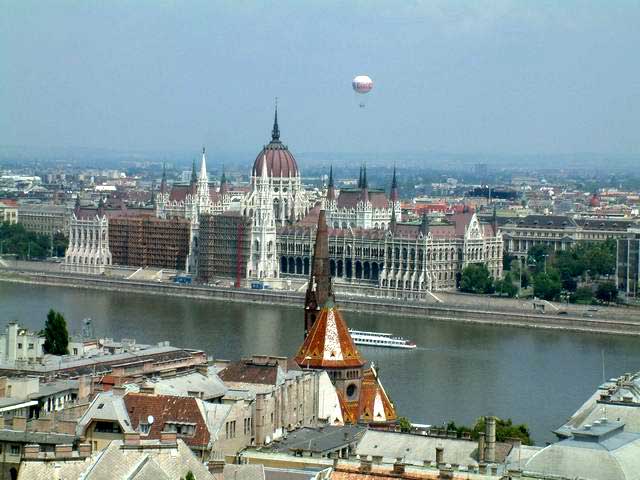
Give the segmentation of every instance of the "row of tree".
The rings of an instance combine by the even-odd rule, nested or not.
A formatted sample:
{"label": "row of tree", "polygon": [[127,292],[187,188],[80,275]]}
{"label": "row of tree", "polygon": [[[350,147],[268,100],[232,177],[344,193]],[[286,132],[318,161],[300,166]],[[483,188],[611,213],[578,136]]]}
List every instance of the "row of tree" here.
{"label": "row of tree", "polygon": [[49,256],[64,256],[68,243],[67,239],[62,233],[56,234],[51,239],[51,236],[37,234],[26,230],[22,224],[11,224],[4,222],[0,224],[0,254],[14,254],[20,259],[28,259],[33,258],[38,259],[45,258]]}
{"label": "row of tree", "polygon": [[461,275],[460,287],[462,291],[476,293],[496,293],[512,297],[518,294],[520,288],[526,289],[533,283],[533,296],[548,300],[564,300],[577,303],[614,302],[617,298],[617,289],[615,283],[609,277],[616,272],[616,244],[614,240],[608,240],[604,242],[596,242],[575,245],[566,250],[556,251],[545,245],[536,245],[529,250],[526,260],[521,260],[505,254],[503,265],[505,273],[503,279],[492,281],[488,271],[483,265],[471,265],[465,268]]}

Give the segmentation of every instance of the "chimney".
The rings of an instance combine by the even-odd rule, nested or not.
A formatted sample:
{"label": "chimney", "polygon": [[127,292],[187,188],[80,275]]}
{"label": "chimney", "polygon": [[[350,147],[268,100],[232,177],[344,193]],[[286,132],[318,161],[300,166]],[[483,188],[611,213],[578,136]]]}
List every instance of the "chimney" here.
{"label": "chimney", "polygon": [[4,416],[0,415],[0,429],[4,429],[5,427],[5,421]]}
{"label": "chimney", "polygon": [[139,446],[140,444],[140,434],[136,432],[126,432],[124,435],[124,445],[129,446]]}
{"label": "chimney", "polygon": [[373,455],[372,458],[372,462],[377,465],[379,465],[381,464],[383,460],[383,456],[381,455]]}
{"label": "chimney", "polygon": [[478,442],[478,462],[483,463],[484,463],[485,459],[485,450],[486,446],[485,441],[485,435],[484,431],[479,433]]}
{"label": "chimney", "polygon": [[55,446],[55,458],[58,459],[64,459],[71,458],[72,456],[72,445],[70,444],[58,444],[56,445]]}
{"label": "chimney", "polygon": [[[360,458],[360,462],[359,471],[362,473],[370,473],[372,470],[372,460],[367,456],[363,456],[361,457]],[[395,465],[394,468],[395,470]]]}
{"label": "chimney", "polygon": [[436,463],[438,466],[443,464],[444,462],[444,448],[442,447],[436,447]]}
{"label": "chimney", "polygon": [[26,417],[20,416],[14,416],[12,420],[12,430],[24,432],[22,431],[26,431],[27,422]]}
{"label": "chimney", "polygon": [[215,458],[217,459],[212,459],[208,461],[207,466],[208,470],[212,475],[221,474],[223,473],[224,468],[225,464],[225,460],[222,458]]}
{"label": "chimney", "polygon": [[78,449],[79,457],[84,458],[90,457],[92,453],[92,447],[90,443],[81,443],[78,445]]}
{"label": "chimney", "polygon": [[393,465],[393,473],[399,475],[403,475],[405,472],[405,465],[403,462],[401,457],[398,457]]}
{"label": "chimney", "polygon": [[495,454],[496,432],[496,421],[495,417],[491,416],[486,418],[486,453],[485,458],[488,463],[495,462]]}
{"label": "chimney", "polygon": [[28,444],[24,446],[23,451],[23,459],[37,459],[39,455],[40,451],[40,448],[38,444]]}
{"label": "chimney", "polygon": [[84,375],[79,378],[78,387],[78,400],[81,401],[88,399],[91,394],[92,386],[92,379],[90,375]]}
{"label": "chimney", "polygon": [[176,432],[163,432],[165,431],[161,432],[161,436],[160,440],[162,444],[176,444],[177,442],[177,436]]}

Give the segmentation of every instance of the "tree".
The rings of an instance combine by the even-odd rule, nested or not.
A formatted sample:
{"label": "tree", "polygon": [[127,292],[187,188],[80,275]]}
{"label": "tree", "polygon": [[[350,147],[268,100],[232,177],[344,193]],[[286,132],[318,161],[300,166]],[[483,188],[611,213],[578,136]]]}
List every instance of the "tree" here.
{"label": "tree", "polygon": [[65,355],[69,353],[68,350],[69,336],[65,319],[60,313],[51,309],[48,313],[44,331],[45,341],[43,347],[46,353],[54,355]]}
{"label": "tree", "polygon": [[[504,442],[509,439],[516,438],[521,441],[523,445],[532,445],[533,443],[528,426],[525,424],[518,424],[514,425],[511,419],[504,420],[496,417],[496,441],[500,442]],[[486,427],[485,425],[486,421],[484,416],[477,420],[473,429],[472,438],[477,438],[480,432],[485,432]]]}
{"label": "tree", "polygon": [[612,302],[616,300],[618,292],[616,285],[612,282],[604,282],[599,284],[596,293],[596,298],[603,302]]}
{"label": "tree", "polygon": [[460,284],[460,290],[464,292],[475,293],[493,293],[493,281],[487,267],[483,264],[471,264],[463,269]]}
{"label": "tree", "polygon": [[528,263],[533,264],[535,272],[540,272],[545,270],[545,266],[549,260],[551,252],[549,247],[544,244],[536,244],[528,250]]}
{"label": "tree", "polygon": [[505,295],[511,298],[515,297],[518,292],[518,288],[514,285],[511,274],[507,272],[502,280],[497,280],[495,283],[495,289],[496,293]]}
{"label": "tree", "polygon": [[581,287],[576,289],[575,293],[571,297],[571,301],[575,303],[582,304],[591,304],[593,299],[593,290],[589,287]]}
{"label": "tree", "polygon": [[549,272],[541,272],[535,275],[534,280],[534,296],[547,300],[553,300],[558,298],[562,290],[562,285],[559,273],[555,270],[549,268]]}
{"label": "tree", "polygon": [[189,470],[186,475],[185,478],[185,480],[195,480],[195,477],[191,470]]}
{"label": "tree", "polygon": [[410,432],[412,428],[412,425],[410,421],[405,417],[401,417],[398,419],[398,423],[400,427],[401,432]]}

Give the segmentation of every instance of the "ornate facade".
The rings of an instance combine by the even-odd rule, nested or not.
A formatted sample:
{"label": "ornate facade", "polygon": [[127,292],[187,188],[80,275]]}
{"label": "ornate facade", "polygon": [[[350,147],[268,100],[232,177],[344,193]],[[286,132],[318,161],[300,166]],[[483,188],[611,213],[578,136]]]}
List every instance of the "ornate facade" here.
{"label": "ornate facade", "polygon": [[334,184],[332,167],[330,171],[326,203],[328,225],[334,228],[386,229],[394,217],[396,221],[401,221],[401,206],[398,191],[395,167],[389,199],[383,190],[369,188],[367,177],[366,166],[362,166],[357,189],[344,189],[337,191]]}
{"label": "ornate facade", "polygon": [[92,274],[103,274],[106,267],[112,264],[112,256],[109,249],[109,241],[108,237],[109,225],[107,217],[104,212],[104,205],[101,199],[96,214],[85,217],[80,214],[79,199],[76,204],[76,208],[70,222],[69,239],[69,244],[67,248],[63,265],[63,269],[68,272],[72,272]]}
{"label": "ornate facade", "polygon": [[[330,275],[340,281],[383,289],[390,295],[411,293],[418,297],[423,296],[429,291],[455,289],[462,269],[470,263],[485,263],[494,278],[502,276],[502,257],[503,245],[501,235],[494,230],[495,226],[479,222],[475,214],[467,212],[451,216],[447,222],[430,225],[425,215],[420,223],[399,223],[392,219],[387,230],[351,228],[328,228],[328,247]],[[282,228],[278,233],[278,253],[281,275],[303,276],[309,274],[313,250],[313,227],[296,225]]]}

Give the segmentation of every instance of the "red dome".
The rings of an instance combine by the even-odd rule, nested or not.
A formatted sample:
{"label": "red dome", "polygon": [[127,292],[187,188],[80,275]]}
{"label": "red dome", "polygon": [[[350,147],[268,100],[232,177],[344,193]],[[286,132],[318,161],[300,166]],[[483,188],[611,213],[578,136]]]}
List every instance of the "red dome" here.
{"label": "red dome", "polygon": [[254,161],[252,172],[252,176],[257,176],[262,174],[261,168],[262,168],[263,157],[266,157],[267,173],[268,177],[298,177],[299,173],[296,160],[286,146],[280,140],[280,135],[277,117],[277,110],[276,108],[271,142],[263,148]]}

